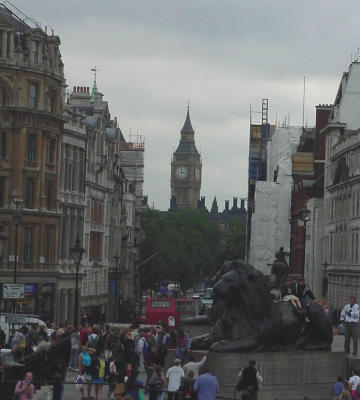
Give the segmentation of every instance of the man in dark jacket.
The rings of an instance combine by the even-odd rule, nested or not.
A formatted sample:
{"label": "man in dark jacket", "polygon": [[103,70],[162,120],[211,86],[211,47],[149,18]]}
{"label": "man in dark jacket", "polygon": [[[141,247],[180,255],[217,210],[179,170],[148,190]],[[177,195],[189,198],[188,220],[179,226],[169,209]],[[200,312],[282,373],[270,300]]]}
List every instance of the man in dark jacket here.
{"label": "man in dark jacket", "polygon": [[307,284],[305,284],[305,281],[303,277],[300,277],[295,285],[295,295],[298,297],[303,308],[306,308],[308,300],[309,297],[311,300],[315,300],[315,297]]}
{"label": "man in dark jacket", "polygon": [[251,359],[248,366],[240,371],[239,376],[239,381],[237,389],[241,392],[243,400],[256,400],[259,389],[259,382],[263,382],[263,379],[255,367],[256,361]]}

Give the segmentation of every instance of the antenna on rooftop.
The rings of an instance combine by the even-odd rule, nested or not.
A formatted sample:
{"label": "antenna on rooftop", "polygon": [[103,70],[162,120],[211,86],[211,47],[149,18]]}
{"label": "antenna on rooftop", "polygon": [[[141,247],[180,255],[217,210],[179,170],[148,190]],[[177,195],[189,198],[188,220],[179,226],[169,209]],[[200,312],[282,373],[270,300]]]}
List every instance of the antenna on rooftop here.
{"label": "antenna on rooftop", "polygon": [[302,126],[304,129],[304,116],[305,100],[305,86],[306,78],[304,75],[303,86],[303,96],[302,113]]}
{"label": "antenna on rooftop", "polygon": [[97,72],[100,71],[96,66],[90,70],[93,72],[94,72],[94,82],[96,82],[97,76]]}

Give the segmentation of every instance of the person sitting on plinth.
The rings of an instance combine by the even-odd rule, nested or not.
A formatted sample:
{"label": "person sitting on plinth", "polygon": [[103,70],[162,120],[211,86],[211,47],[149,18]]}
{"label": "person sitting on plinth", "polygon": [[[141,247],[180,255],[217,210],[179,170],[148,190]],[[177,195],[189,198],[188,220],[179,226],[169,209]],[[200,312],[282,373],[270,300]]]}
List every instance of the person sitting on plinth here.
{"label": "person sitting on plinth", "polygon": [[285,284],[281,289],[281,300],[285,302],[290,302],[291,304],[298,313],[301,313],[302,309],[302,306],[299,299],[296,295],[296,289],[294,283],[293,285],[289,276],[285,280]]}
{"label": "person sitting on plinth", "polygon": [[315,297],[312,292],[310,288],[306,283],[305,285],[305,281],[303,277],[300,277],[295,285],[295,294],[299,299],[301,304],[304,308],[306,307],[308,303],[308,299],[315,300]]}

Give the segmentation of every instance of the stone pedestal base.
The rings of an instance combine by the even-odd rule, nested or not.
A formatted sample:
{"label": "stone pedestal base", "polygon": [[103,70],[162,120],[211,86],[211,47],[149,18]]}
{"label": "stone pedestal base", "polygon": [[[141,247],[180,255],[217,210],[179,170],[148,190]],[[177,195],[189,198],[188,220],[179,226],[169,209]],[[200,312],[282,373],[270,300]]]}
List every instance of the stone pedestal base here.
{"label": "stone pedestal base", "polygon": [[240,369],[248,365],[249,360],[254,359],[257,363],[257,368],[264,379],[263,385],[260,385],[258,400],[303,400],[304,396],[308,396],[313,400],[328,400],[332,384],[336,381],[338,375],[344,376],[347,368],[347,360],[344,353],[324,352],[269,352],[265,353],[210,353],[207,365],[213,374],[218,378],[221,387],[220,396],[233,397],[235,385],[238,379]]}

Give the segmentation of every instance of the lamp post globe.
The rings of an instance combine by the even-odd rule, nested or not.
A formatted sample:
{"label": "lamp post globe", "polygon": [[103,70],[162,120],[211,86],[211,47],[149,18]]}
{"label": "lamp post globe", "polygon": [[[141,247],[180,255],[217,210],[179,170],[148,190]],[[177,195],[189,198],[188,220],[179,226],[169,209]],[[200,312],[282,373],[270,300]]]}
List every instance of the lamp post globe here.
{"label": "lamp post globe", "polygon": [[70,253],[74,261],[74,263],[76,267],[76,281],[75,296],[74,317],[74,326],[76,330],[78,328],[79,304],[79,290],[78,286],[79,274],[79,269],[83,254],[86,250],[81,246],[80,241],[79,235],[77,235],[75,246],[70,249]]}

